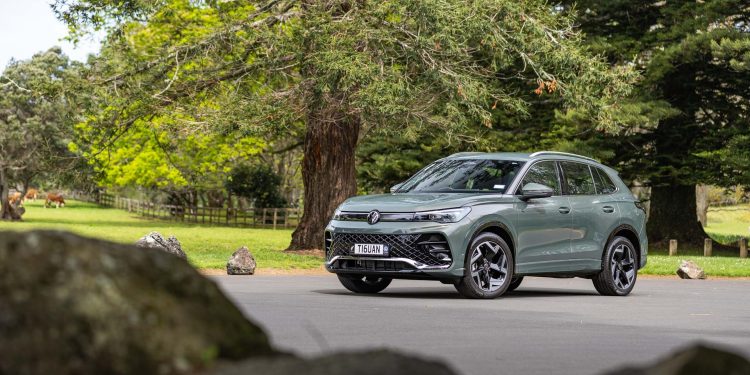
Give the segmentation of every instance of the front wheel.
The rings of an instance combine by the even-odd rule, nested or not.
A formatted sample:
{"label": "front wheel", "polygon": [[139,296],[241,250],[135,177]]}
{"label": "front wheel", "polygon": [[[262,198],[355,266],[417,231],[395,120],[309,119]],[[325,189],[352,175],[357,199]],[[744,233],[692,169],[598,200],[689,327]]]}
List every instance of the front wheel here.
{"label": "front wheel", "polygon": [[490,299],[498,297],[507,291],[511,283],[514,267],[513,255],[509,247],[503,239],[494,233],[482,233],[473,240],[465,261],[465,274],[455,286],[459,293],[465,297],[477,299]]}
{"label": "front wheel", "polygon": [[345,288],[355,293],[373,294],[384,290],[393,280],[389,278],[385,278],[368,276],[363,276],[337,275],[340,282]]}
{"label": "front wheel", "polygon": [[614,296],[626,296],[633,290],[637,277],[637,269],[635,247],[627,238],[617,236],[609,244],[605,252],[603,259],[602,270],[592,280],[596,289],[601,295]]}

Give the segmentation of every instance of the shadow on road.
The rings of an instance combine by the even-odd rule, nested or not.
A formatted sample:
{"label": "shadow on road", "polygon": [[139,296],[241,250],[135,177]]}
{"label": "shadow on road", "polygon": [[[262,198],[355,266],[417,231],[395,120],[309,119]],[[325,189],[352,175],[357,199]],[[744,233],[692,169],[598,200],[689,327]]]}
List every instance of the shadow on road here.
{"label": "shadow on road", "polygon": [[[343,289],[326,289],[312,290],[313,293],[356,297],[379,298],[402,298],[425,299],[465,299],[455,291],[430,289],[426,288],[424,290],[395,288],[375,294],[356,294],[348,291]],[[531,288],[513,291],[504,295],[499,299],[518,299],[540,297],[551,297],[590,296],[600,296],[596,291],[555,289],[537,289]]]}

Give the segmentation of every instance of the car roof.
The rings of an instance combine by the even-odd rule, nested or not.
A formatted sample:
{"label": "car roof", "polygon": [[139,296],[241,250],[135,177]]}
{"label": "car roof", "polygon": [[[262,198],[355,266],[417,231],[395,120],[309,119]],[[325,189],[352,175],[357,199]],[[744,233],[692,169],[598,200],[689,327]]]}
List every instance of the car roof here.
{"label": "car roof", "polygon": [[532,153],[508,152],[463,152],[450,155],[445,159],[481,159],[500,160],[527,161],[552,159],[557,160],[583,162],[596,165],[617,174],[615,170],[602,164],[598,161],[592,158],[576,154],[552,151],[540,151]]}

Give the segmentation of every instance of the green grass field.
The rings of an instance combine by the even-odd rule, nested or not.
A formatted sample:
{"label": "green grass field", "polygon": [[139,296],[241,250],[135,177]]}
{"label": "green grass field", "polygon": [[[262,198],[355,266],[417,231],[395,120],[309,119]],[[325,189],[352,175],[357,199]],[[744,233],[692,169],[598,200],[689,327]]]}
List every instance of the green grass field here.
{"label": "green grass field", "polygon": [[163,236],[175,235],[181,243],[191,263],[198,268],[209,269],[217,269],[224,268],[227,260],[234,250],[244,245],[250,249],[261,269],[312,269],[321,267],[322,259],[318,257],[285,253],[281,251],[290,243],[291,230],[254,229],[188,225],[172,222],[144,219],[122,210],[102,208],[93,204],[70,200],[64,208],[43,208],[43,201],[27,202],[25,206],[27,210],[23,222],[0,222],[0,230],[60,229],[86,236],[99,238],[122,243],[133,243],[138,239],[152,231],[159,231]]}
{"label": "green grass field", "polygon": [[[41,201],[26,203],[27,212],[23,222],[0,222],[0,230],[62,229],[83,235],[124,243],[131,243],[151,231],[157,231],[166,236],[173,234],[180,240],[190,260],[196,267],[206,269],[220,269],[225,267],[226,261],[233,251],[243,245],[247,245],[258,261],[260,269],[315,269],[321,267],[322,259],[318,257],[283,253],[283,249],[290,243],[291,230],[254,229],[188,225],[171,222],[145,219],[121,210],[104,208],[84,202],[70,201],[66,207],[58,209],[44,209]],[[690,249],[680,248],[677,256],[669,257],[666,248],[652,248],[649,254],[648,265],[640,273],[655,275],[673,275],[682,259],[693,260],[703,267],[709,276],[736,277],[750,277],[750,259],[739,259],[737,250],[727,251],[715,250],[713,258],[702,257],[702,249]],[[709,225],[706,229],[717,241],[728,242],[740,237],[750,235],[750,206],[709,211]]]}

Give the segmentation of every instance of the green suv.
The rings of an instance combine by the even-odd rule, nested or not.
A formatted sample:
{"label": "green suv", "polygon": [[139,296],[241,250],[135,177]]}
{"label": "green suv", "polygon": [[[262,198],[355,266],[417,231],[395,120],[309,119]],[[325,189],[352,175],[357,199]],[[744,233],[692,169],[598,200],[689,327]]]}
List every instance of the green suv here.
{"label": "green suv", "polygon": [[514,153],[460,153],[435,161],[404,182],[391,188],[391,194],[351,197],[337,209],[325,232],[326,268],[337,275],[344,287],[356,293],[376,293],[386,288],[393,279],[431,279],[453,284],[462,295],[471,298],[494,298],[518,287],[525,276],[570,277],[590,278],[598,292],[604,295],[624,296],[630,293],[635,284],[638,270],[646,265],[647,245],[644,207],[633,196],[614,170],[586,157],[565,153],[544,151],[530,154]]}

